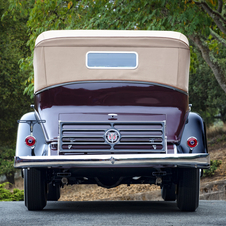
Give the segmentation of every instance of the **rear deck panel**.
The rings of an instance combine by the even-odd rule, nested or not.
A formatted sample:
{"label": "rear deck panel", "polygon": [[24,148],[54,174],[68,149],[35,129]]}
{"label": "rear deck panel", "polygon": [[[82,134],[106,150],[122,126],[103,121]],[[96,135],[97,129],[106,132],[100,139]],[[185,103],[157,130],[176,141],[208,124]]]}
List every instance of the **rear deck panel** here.
{"label": "rear deck panel", "polygon": [[184,93],[169,87],[160,86],[156,84],[151,84],[124,82],[88,82],[84,83],[77,83],[60,86],[43,91],[35,96],[36,110],[40,118],[46,120],[44,126],[48,136],[48,140],[57,140],[59,135],[58,121],[85,122],[103,122],[109,121],[109,114],[117,114],[116,122],[129,122],[166,121],[166,134],[168,142],[177,142],[180,140],[181,132],[185,123],[188,111],[188,95]]}

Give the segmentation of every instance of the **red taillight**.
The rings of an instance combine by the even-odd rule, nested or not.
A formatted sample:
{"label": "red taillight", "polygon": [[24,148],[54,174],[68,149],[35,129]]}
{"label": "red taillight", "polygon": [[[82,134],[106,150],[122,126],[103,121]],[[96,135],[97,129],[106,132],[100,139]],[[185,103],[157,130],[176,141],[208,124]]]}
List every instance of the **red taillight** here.
{"label": "red taillight", "polygon": [[27,146],[32,147],[35,145],[36,141],[35,137],[34,137],[30,135],[25,138],[25,142]]}
{"label": "red taillight", "polygon": [[197,138],[193,137],[189,137],[187,140],[187,144],[190,148],[194,148],[198,145],[198,141]]}

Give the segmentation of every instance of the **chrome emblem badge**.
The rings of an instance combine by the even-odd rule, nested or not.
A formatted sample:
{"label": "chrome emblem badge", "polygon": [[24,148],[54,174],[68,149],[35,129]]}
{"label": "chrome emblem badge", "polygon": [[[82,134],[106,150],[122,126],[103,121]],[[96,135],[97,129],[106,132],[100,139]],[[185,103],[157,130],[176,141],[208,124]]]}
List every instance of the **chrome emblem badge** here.
{"label": "chrome emblem badge", "polygon": [[114,143],[117,139],[118,136],[117,135],[115,132],[109,132],[107,136],[109,137],[107,137],[108,141],[111,141],[109,142]]}
{"label": "chrome emblem badge", "polygon": [[109,143],[113,143],[111,144],[116,143],[119,141],[120,135],[118,131],[114,129],[112,129],[108,130],[105,134],[105,140]]}

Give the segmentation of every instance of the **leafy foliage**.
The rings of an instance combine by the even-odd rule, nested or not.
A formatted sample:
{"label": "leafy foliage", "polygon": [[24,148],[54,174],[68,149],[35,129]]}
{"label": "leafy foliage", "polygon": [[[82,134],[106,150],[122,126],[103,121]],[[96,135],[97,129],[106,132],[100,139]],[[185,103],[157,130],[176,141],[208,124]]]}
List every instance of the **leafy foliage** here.
{"label": "leafy foliage", "polygon": [[20,66],[21,72],[27,75],[25,92],[33,98],[33,71],[32,64],[35,41],[38,35],[44,31],[55,29],[94,29],[159,30],[169,30],[180,31],[190,38],[191,44],[191,71],[189,92],[190,94],[190,101],[193,105],[192,110],[197,111],[205,120],[210,125],[214,120],[214,115],[221,114],[222,121],[226,121],[226,115],[225,92],[220,89],[226,85],[226,49],[224,43],[226,35],[220,25],[225,21],[226,1],[215,0],[201,1],[173,0],[169,1],[165,0],[155,0],[151,1],[147,0],[140,1],[118,0],[101,0],[103,1],[81,0],[72,1],[54,0],[50,1],[44,0],[26,0],[22,1],[16,0],[9,0],[10,4],[9,9],[6,13],[13,15],[15,22],[22,18],[27,18],[27,30],[29,34],[29,38],[27,43],[30,47],[31,55],[20,60]]}
{"label": "leafy foliage", "polygon": [[0,98],[0,148],[0,175],[5,174],[8,180],[13,184],[14,182],[14,174],[15,170],[13,166],[13,157],[15,153],[15,144],[17,129],[17,121],[23,114],[29,110],[30,97],[23,95],[24,90],[26,86],[24,82],[28,76],[25,70],[21,71],[18,64],[19,60],[25,58],[30,55],[29,49],[26,45],[27,40],[28,40],[26,24],[27,18],[21,16],[19,12],[15,12],[16,20],[11,13],[5,13],[9,5],[9,1],[0,1],[0,18],[4,13],[4,17],[0,20]]}
{"label": "leafy foliage", "polygon": [[[24,88],[24,92],[33,97],[33,70],[32,66],[33,56],[33,51],[36,39],[39,34],[46,30],[67,29],[128,29],[155,30],[169,30],[180,31],[190,38],[192,44],[197,44],[194,37],[199,37],[202,41],[201,47],[191,46],[191,67],[190,86],[189,90],[190,96],[190,101],[193,105],[193,110],[199,112],[209,125],[214,121],[214,115],[221,114],[222,121],[226,121],[226,115],[225,92],[221,91],[226,71],[226,50],[224,43],[226,36],[216,20],[224,21],[226,8],[226,2],[218,0],[208,1],[160,0],[155,0],[151,1],[147,0],[142,1],[114,0],[110,1],[106,0],[99,1],[85,0],[68,1],[58,0],[46,1],[48,0],[9,0],[9,8],[4,14],[4,19],[11,15],[16,23],[21,20],[26,20],[26,29],[29,35],[27,45],[30,47],[31,55],[20,58],[20,70],[23,74],[26,80]],[[201,55],[199,49],[203,46],[208,47],[210,62],[203,59],[203,51]],[[211,67],[216,64],[220,68],[217,72]],[[216,74],[223,76],[224,78],[216,80]],[[212,15],[215,15],[214,19]]]}
{"label": "leafy foliage", "polygon": [[[190,38],[197,46],[196,37],[202,40],[202,45],[207,47],[209,51],[207,54],[212,59],[207,63],[215,76],[222,78],[217,80],[221,88],[224,81],[226,86],[225,71],[225,65],[226,54],[224,50],[220,55],[221,49],[225,50],[221,40],[225,41],[225,35],[219,24],[223,24],[225,16],[225,0],[200,1],[174,0],[151,0],[136,1],[122,0],[104,0],[100,1],[86,0],[72,0],[74,1],[54,0],[50,1],[44,0],[26,0],[22,1],[16,0],[10,0],[10,5],[8,13],[11,12],[15,16],[18,11],[24,17],[29,15],[27,22],[29,37],[28,44],[33,52],[35,40],[40,33],[47,30],[66,29],[128,29],[153,30],[169,30],[180,31]],[[33,96],[33,90],[32,54],[21,62],[21,70],[29,74],[27,81],[25,92]],[[192,57],[191,71],[197,70],[194,66],[196,52]],[[218,65],[220,70],[214,70],[214,65]],[[220,38],[216,38],[217,34]]]}
{"label": "leafy foliage", "polygon": [[[8,14],[0,21],[0,88],[0,131],[0,143],[11,143],[15,142],[16,137],[17,125],[16,120],[20,118],[24,113],[28,111],[30,102],[29,98],[23,95],[23,92],[26,86],[25,86],[24,82],[27,77],[25,73],[20,71],[18,61],[22,58],[26,57],[30,54],[29,50],[26,46],[27,39],[26,32],[26,21],[24,18],[20,18],[17,22],[12,20],[12,16]],[[8,6],[8,2],[0,1],[0,16],[3,15],[5,10]]]}
{"label": "leafy foliage", "polygon": [[13,165],[13,159],[15,152],[15,148],[13,148],[6,146],[1,146],[0,149],[0,175],[1,175],[5,174],[7,179],[10,183],[14,184],[14,175],[16,171]]}
{"label": "leafy foliage", "polygon": [[22,190],[17,189],[13,189],[13,191],[12,192],[5,188],[9,183],[7,181],[6,183],[0,184],[0,201],[23,201],[24,199],[24,191]]}
{"label": "leafy foliage", "polygon": [[210,169],[205,169],[203,172],[203,177],[210,177],[214,175],[216,170],[217,170],[217,168],[221,165],[222,161],[218,160],[211,160],[210,163]]}
{"label": "leafy foliage", "polygon": [[189,100],[192,105],[192,111],[198,112],[203,118],[207,125],[211,125],[215,121],[216,115],[220,115],[220,119],[225,123],[226,111],[225,113],[226,107],[226,95],[224,91],[220,87],[217,81],[212,73],[210,68],[206,64],[199,52],[196,48],[191,48],[191,54],[193,55],[192,60],[195,60],[191,64],[190,78],[189,83]]}

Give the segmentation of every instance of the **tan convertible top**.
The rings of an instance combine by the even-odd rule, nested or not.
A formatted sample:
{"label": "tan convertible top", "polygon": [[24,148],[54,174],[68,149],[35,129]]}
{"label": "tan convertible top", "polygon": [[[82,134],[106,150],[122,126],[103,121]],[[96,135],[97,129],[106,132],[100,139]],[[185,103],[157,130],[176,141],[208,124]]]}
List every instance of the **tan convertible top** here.
{"label": "tan convertible top", "polygon": [[[188,90],[188,82],[190,59],[189,44],[187,39],[182,33],[167,31],[147,31],[105,30],[60,30],[44,32],[37,37],[34,53],[34,80],[35,78],[34,91],[36,92],[52,86],[70,82],[85,81],[111,80],[116,81],[137,81],[157,83],[174,87],[187,92]],[[133,52],[137,53],[138,59],[138,67],[131,69],[102,69],[98,68],[92,69],[87,67],[86,62],[86,56],[89,51],[98,52]]]}

